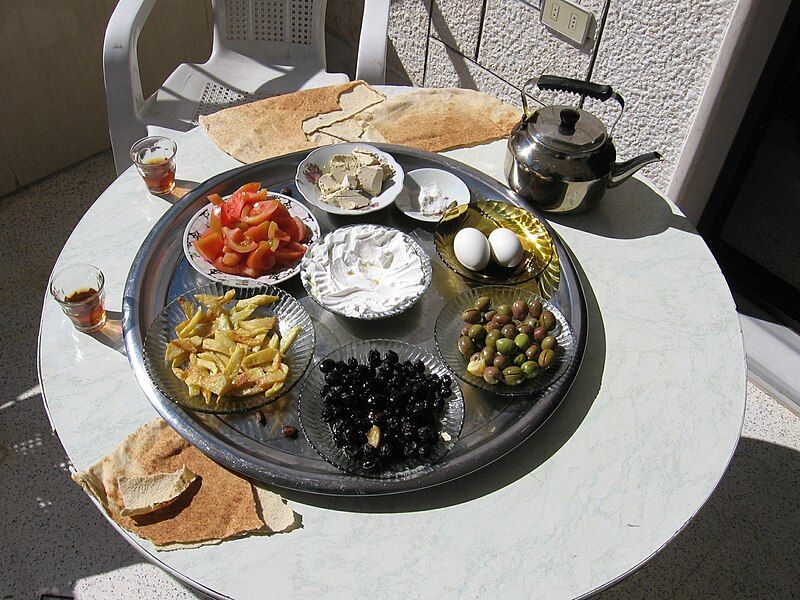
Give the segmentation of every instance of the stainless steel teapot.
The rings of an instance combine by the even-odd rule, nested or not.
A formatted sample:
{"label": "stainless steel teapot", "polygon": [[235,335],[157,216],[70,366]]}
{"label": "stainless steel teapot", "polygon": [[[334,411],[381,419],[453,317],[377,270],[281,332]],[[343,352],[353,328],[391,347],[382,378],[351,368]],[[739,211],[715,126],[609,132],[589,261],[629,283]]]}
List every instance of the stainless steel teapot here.
{"label": "stainless steel teapot", "polygon": [[528,89],[534,85],[543,90],[557,90],[581,94],[604,102],[610,99],[617,101],[621,109],[611,129],[612,133],[624,109],[624,99],[609,86],[549,75],[544,75],[528,80],[522,90],[523,116],[521,122],[514,127],[509,138],[505,164],[505,171],[511,188],[543,211],[565,213],[582,212],[595,206],[608,188],[619,185],[639,169],[662,158],[658,152],[651,152],[620,163],[616,162],[616,151],[609,131],[601,120],[582,108],[559,105],[547,105],[535,98],[542,107],[528,111]]}

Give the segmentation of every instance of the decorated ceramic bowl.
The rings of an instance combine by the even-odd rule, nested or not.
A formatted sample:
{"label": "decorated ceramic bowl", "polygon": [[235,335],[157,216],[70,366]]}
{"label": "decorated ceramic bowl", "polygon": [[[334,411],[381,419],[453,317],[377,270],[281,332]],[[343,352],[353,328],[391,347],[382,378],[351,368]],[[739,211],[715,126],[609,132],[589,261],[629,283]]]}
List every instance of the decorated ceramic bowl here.
{"label": "decorated ceramic bowl", "polygon": [[[403,169],[392,156],[370,145],[358,143],[342,143],[322,147],[313,151],[299,164],[295,179],[296,186],[305,199],[312,205],[332,214],[343,215],[360,215],[374,212],[392,204],[403,189],[404,175]],[[321,192],[318,185],[318,181],[326,171],[332,157],[337,154],[348,154],[356,149],[363,149],[375,154],[387,163],[393,170],[393,175],[383,182],[381,193],[373,198],[367,206],[355,209],[345,209],[323,201]]]}
{"label": "decorated ceramic bowl", "polygon": [[[213,264],[200,254],[195,247],[193,242],[198,239],[208,230],[213,204],[208,204],[201,209],[191,218],[184,231],[183,242],[184,253],[189,263],[195,270],[208,279],[230,287],[249,287],[267,284],[276,284],[287,280],[301,271],[300,259],[296,264],[271,273],[266,274],[256,279],[225,273],[215,268]],[[308,230],[308,236],[302,245],[308,247],[320,238],[320,228],[316,219],[310,210],[300,202],[290,197],[277,193],[269,192],[270,198],[280,200],[286,207],[290,215],[298,218],[304,222]]]}

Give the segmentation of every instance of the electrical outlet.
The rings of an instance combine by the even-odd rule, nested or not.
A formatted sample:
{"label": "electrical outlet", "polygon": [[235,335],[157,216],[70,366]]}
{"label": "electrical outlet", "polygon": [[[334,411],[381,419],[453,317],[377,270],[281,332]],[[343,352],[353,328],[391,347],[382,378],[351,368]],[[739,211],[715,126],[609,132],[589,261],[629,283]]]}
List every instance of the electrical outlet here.
{"label": "electrical outlet", "polygon": [[579,44],[583,44],[586,40],[590,22],[593,16],[591,12],[568,0],[544,0],[541,11],[541,21],[544,25]]}

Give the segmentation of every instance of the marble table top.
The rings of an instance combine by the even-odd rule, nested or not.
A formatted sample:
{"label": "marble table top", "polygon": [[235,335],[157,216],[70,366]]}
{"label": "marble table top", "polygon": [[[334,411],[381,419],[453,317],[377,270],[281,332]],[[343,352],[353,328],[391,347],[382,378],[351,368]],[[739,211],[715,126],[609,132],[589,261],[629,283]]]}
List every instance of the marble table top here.
{"label": "marble table top", "polygon": [[[511,597],[568,598],[584,596],[612,584],[648,560],[686,525],[715,489],[736,447],[744,414],[746,370],[740,327],[731,294],[707,246],[676,207],[643,178],[635,178],[608,193],[599,209],[584,215],[555,217],[550,221],[580,262],[588,307],[588,341],[583,365],[569,394],[555,414],[521,446],[491,466],[451,483],[411,494],[372,498],[337,498],[283,491],[291,507],[303,516],[303,528],[287,535],[251,537],[189,550],[158,552],[150,543],[118,529],[141,553],[188,583],[215,596],[237,598],[284,597],[369,598]],[[99,197],[70,236],[54,269],[80,262],[92,262],[104,271],[111,322],[97,335],[78,334],[51,298],[44,299],[39,346],[40,379],[49,417],[75,467],[82,470],[108,452],[131,431],[158,416],[138,386],[124,355],[119,321],[123,286],[134,256],[149,230],[171,204],[148,193],[137,173],[129,168]],[[197,183],[240,164],[220,151],[198,128],[185,133],[167,132],[179,142],[177,180]],[[502,181],[503,141],[445,153]]]}

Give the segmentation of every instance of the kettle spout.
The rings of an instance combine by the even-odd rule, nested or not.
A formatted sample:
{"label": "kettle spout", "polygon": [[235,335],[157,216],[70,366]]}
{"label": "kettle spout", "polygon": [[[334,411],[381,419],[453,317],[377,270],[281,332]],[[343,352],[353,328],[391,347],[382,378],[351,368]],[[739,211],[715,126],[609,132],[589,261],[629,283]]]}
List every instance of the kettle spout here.
{"label": "kettle spout", "polygon": [[609,177],[608,186],[610,188],[614,187],[624,182],[638,170],[646,165],[662,160],[662,155],[657,152],[650,152],[620,163],[614,164]]}

